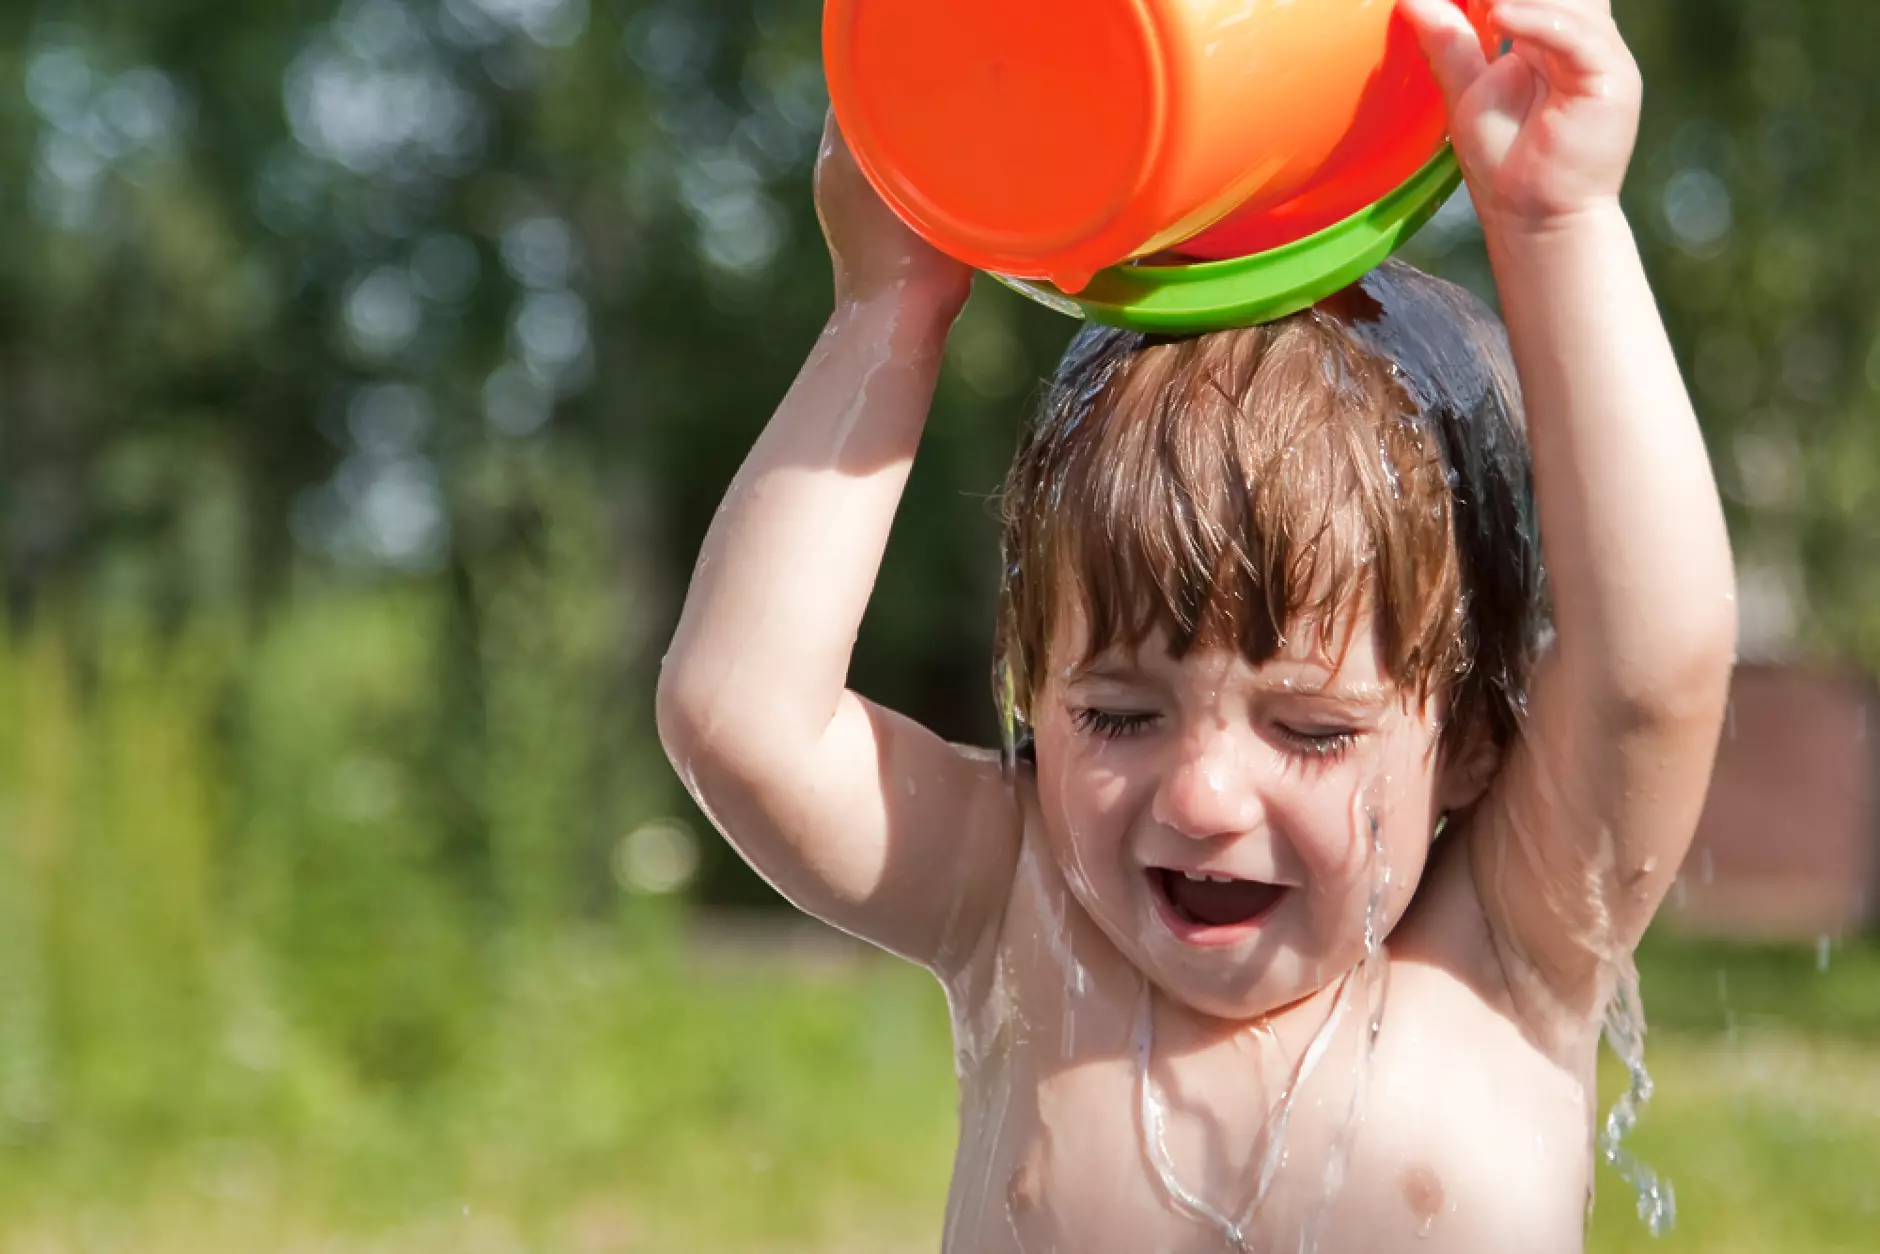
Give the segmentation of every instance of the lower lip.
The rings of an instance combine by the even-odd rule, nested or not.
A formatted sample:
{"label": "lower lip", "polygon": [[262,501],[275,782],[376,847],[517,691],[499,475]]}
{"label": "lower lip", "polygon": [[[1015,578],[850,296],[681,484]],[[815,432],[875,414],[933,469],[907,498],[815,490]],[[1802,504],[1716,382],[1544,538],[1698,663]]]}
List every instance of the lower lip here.
{"label": "lower lip", "polygon": [[1182,943],[1199,948],[1226,948],[1242,942],[1258,934],[1269,921],[1290,890],[1283,889],[1264,910],[1241,923],[1217,926],[1190,921],[1179,914],[1158,881],[1159,871],[1147,871],[1145,877],[1159,917],[1166,928]]}

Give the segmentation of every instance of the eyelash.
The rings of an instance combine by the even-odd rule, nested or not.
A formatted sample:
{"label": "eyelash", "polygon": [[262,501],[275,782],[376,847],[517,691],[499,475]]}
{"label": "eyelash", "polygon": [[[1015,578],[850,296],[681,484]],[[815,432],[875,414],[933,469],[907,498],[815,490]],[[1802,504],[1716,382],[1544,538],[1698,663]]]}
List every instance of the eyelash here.
{"label": "eyelash", "polygon": [[[1158,716],[1152,713],[1120,713],[1088,708],[1074,711],[1073,722],[1079,731],[1111,740],[1123,738],[1145,730],[1157,721]],[[1356,733],[1348,731],[1316,734],[1303,733],[1283,726],[1277,726],[1278,735],[1295,753],[1319,763],[1331,763],[1342,759],[1356,743]]]}
{"label": "eyelash", "polygon": [[1303,756],[1322,763],[1331,763],[1343,758],[1355,744],[1356,733],[1348,731],[1332,733],[1306,734],[1282,726],[1277,729],[1281,738]]}
{"label": "eyelash", "polygon": [[1088,708],[1074,711],[1073,720],[1078,730],[1087,734],[1097,735],[1109,740],[1115,740],[1144,730],[1156,721],[1157,715],[1150,713],[1118,713]]}

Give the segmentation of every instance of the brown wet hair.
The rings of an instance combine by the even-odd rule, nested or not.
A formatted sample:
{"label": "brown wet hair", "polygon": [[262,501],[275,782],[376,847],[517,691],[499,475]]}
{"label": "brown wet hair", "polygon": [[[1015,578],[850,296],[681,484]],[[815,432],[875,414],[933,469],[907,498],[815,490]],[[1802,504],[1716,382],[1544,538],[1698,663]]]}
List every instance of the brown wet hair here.
{"label": "brown wet hair", "polygon": [[1088,658],[1048,658],[1050,666],[1079,665],[1113,648],[1137,649],[1160,631],[1177,659],[1197,648],[1234,648],[1253,666],[1275,657],[1289,633],[1310,622],[1326,647],[1344,615],[1371,613],[1387,678],[1422,701],[1445,698],[1444,744],[1510,741],[1520,723],[1529,669],[1549,626],[1520,401],[1504,330],[1492,314],[1464,290],[1393,261],[1314,309],[1262,326],[1179,339],[1090,326],[1074,340],[1027,429],[1002,493],[1005,570],[999,605],[996,685],[1003,713],[1023,733],[1044,678],[1048,640],[1068,597],[1077,597],[1091,625]]}

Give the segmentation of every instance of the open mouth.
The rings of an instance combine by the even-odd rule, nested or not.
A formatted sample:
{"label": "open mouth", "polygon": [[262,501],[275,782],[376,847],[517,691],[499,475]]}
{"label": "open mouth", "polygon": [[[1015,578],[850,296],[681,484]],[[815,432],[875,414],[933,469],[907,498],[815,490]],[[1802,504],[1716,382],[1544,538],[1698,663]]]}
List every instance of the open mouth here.
{"label": "open mouth", "polygon": [[1164,868],[1151,868],[1147,872],[1153,891],[1177,934],[1192,940],[1228,929],[1245,929],[1265,919],[1287,890],[1281,885]]}

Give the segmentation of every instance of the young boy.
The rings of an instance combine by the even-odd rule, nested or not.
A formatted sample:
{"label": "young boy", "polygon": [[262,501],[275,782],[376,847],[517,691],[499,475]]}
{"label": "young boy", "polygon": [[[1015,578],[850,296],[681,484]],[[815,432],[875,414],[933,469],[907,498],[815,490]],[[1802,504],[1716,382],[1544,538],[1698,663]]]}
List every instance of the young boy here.
{"label": "young boy", "polygon": [[1395,264],[1311,312],[1265,327],[1169,341],[1093,329],[1074,344],[1008,482],[999,652],[1004,702],[1030,742],[1023,761],[959,749],[844,689],[847,663],[969,274],[906,232],[871,194],[833,128],[819,166],[818,202],[835,262],[837,305],[827,330],[731,489],[707,542],[659,690],[662,736],[688,786],[746,858],[800,907],[935,971],[954,1008],[962,1124],[944,1247],[965,1254],[1216,1254],[1220,1251],[1571,1251],[1583,1248],[1599,1023],[1688,844],[1704,796],[1734,656],[1731,555],[1700,435],[1617,199],[1638,121],[1639,78],[1603,0],[1493,0],[1485,7],[1503,56],[1490,56],[1451,0],[1400,0],[1438,74],[1505,308],[1508,333],[1459,291]]}

